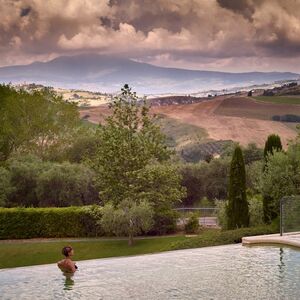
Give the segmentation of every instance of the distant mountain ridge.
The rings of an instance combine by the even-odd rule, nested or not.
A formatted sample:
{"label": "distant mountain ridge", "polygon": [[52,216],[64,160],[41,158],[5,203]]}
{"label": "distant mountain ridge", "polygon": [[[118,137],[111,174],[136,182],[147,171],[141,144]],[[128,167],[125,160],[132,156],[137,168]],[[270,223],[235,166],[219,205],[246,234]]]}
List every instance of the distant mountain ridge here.
{"label": "distant mountain ridge", "polygon": [[62,56],[47,62],[35,62],[31,64],[5,67],[0,67],[0,82],[11,83],[31,82],[60,87],[87,89],[98,91],[113,92],[118,91],[126,83],[133,87],[135,91],[146,94],[155,93],[190,93],[212,89],[223,89],[238,86],[247,86],[255,84],[260,84],[269,83],[282,80],[292,80],[299,79],[300,75],[296,73],[286,72],[261,72],[231,73],[211,71],[202,71],[181,69],[160,67],[145,63],[138,62],[128,59],[105,55],[89,54],[82,54],[74,56]]}

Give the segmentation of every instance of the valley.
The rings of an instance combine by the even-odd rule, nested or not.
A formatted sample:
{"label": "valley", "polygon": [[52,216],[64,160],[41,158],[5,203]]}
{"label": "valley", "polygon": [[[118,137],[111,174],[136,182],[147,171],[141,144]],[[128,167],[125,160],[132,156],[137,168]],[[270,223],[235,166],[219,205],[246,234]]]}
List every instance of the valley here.
{"label": "valley", "polygon": [[[173,105],[152,106],[152,113],[171,119],[175,120],[180,124],[186,124],[200,128],[206,132],[206,137],[201,140],[202,143],[213,140],[217,141],[222,140],[231,140],[237,142],[245,146],[251,143],[256,143],[258,147],[263,147],[267,136],[273,133],[279,134],[285,147],[288,145],[289,140],[293,139],[298,135],[294,129],[282,122],[277,122],[270,120],[273,115],[284,113],[289,113],[300,114],[300,106],[285,104],[277,104],[260,102],[248,97],[226,96],[218,96],[211,100],[207,100],[197,103],[181,105]],[[87,108],[80,110],[81,116],[94,123],[100,123],[109,113],[109,108],[105,105],[97,107]]]}

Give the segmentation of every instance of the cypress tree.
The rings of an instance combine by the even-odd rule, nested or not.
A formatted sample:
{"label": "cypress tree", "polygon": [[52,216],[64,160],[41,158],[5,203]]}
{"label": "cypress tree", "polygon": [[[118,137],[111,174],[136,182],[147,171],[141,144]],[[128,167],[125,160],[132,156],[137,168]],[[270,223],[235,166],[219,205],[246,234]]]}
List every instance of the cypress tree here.
{"label": "cypress tree", "polygon": [[282,149],[282,145],[281,140],[279,136],[275,134],[271,134],[273,135],[269,135],[265,144],[264,152],[264,156],[266,160],[268,154],[271,155],[269,154],[273,155],[274,151],[281,151]]}
{"label": "cypress tree", "polygon": [[[269,135],[265,144],[264,153],[265,162],[264,171],[265,171],[267,163],[267,159],[268,155],[273,155],[274,151],[281,151],[282,149],[282,144],[279,135],[273,134]],[[274,211],[273,205],[274,201],[272,197],[268,195],[264,195],[263,198],[263,202],[264,222],[267,223],[271,223],[272,220],[277,217],[277,215]]]}
{"label": "cypress tree", "polygon": [[245,167],[243,155],[241,147],[237,146],[234,151],[232,158],[230,170],[229,187],[228,196],[229,200],[227,205],[228,229],[234,229],[242,227],[249,227],[249,215],[248,204],[246,196],[246,180]]}

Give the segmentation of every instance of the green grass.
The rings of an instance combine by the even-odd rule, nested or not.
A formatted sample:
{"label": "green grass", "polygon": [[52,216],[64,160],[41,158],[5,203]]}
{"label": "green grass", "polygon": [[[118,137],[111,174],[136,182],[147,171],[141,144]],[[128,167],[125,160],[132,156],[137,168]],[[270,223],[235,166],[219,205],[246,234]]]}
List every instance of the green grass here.
{"label": "green grass", "polygon": [[207,140],[208,136],[207,131],[203,128],[193,125],[181,122],[181,121],[161,115],[158,115],[155,122],[161,127],[162,132],[166,135],[169,146],[179,148],[183,145],[196,142],[202,142]]}
{"label": "green grass", "polygon": [[39,242],[36,241],[32,242],[28,241],[20,242],[0,242],[0,268],[7,268],[25,266],[54,263],[61,259],[62,259],[61,250],[63,247],[70,244],[74,249],[75,253],[74,257],[74,261],[110,257],[135,255],[160,252],[169,250],[173,243],[181,242],[188,238],[181,236],[175,236],[167,237],[144,239],[136,240],[133,246],[129,247],[126,240],[99,240],[99,239],[76,242],[63,241],[51,241],[47,242],[43,241]]}
{"label": "green grass", "polygon": [[129,247],[126,240],[101,240],[97,239],[82,241],[75,241],[71,242],[67,241],[38,241],[0,242],[0,268],[7,268],[25,266],[54,263],[62,258],[60,252],[63,246],[71,244],[75,251],[74,261],[90,259],[113,257],[145,254],[161,252],[171,250],[231,244],[241,242],[241,237],[246,236],[275,233],[277,230],[270,226],[264,226],[256,228],[248,228],[226,231],[222,231],[214,229],[209,230],[205,230],[195,237],[176,236],[162,237],[158,237],[143,239],[137,239],[133,246]]}
{"label": "green grass", "polygon": [[91,121],[81,119],[81,124],[83,127],[90,128],[94,128],[94,129],[98,127],[100,125],[90,122]]}
{"label": "green grass", "polygon": [[290,96],[258,96],[253,98],[259,101],[272,103],[279,104],[300,104],[300,97]]}

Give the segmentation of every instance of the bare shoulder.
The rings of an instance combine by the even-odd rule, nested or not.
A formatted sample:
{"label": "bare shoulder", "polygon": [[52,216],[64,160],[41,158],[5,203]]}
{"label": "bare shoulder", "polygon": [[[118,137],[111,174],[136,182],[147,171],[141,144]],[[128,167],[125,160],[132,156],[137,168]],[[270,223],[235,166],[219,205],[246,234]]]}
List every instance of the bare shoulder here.
{"label": "bare shoulder", "polygon": [[66,264],[64,263],[66,263],[64,259],[57,262],[58,267],[59,266],[62,266]]}
{"label": "bare shoulder", "polygon": [[59,261],[57,264],[59,268],[63,271],[71,272],[75,272],[76,271],[75,264],[74,262],[68,259],[64,259],[64,260]]}

